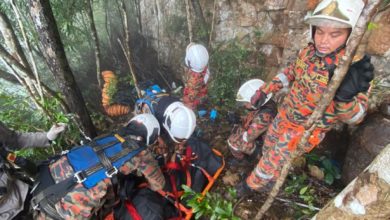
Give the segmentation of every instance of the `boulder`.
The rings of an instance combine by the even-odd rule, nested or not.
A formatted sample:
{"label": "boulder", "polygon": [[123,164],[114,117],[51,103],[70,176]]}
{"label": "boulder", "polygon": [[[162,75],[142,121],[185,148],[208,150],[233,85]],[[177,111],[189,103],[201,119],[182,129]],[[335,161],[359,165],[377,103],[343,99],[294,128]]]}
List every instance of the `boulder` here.
{"label": "boulder", "polygon": [[346,155],[342,172],[342,183],[347,184],[351,181],[363,171],[381,151],[384,148],[390,143],[390,120],[383,115],[384,114],[376,113],[367,117],[367,118],[357,129],[352,136],[350,140],[349,147]]}

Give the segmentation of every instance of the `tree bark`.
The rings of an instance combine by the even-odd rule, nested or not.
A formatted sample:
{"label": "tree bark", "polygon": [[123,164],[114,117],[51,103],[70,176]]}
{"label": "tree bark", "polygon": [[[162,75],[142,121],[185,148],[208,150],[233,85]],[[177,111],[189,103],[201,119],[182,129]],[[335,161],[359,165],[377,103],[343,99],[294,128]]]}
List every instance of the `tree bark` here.
{"label": "tree bark", "polygon": [[135,4],[137,15],[137,19],[139,27],[139,31],[142,36],[143,31],[142,22],[142,16],[140,4],[140,0],[135,0]]}
{"label": "tree bark", "polygon": [[191,12],[190,7],[189,0],[185,0],[186,8],[187,25],[188,29],[189,39],[190,43],[193,42],[193,30],[192,25]]}
{"label": "tree bark", "polygon": [[4,39],[5,43],[10,50],[9,53],[22,64],[25,68],[29,68],[29,65],[27,61],[26,57],[23,52],[23,50],[17,38],[9,20],[7,16],[0,11],[0,32],[1,32]]}
{"label": "tree bark", "polygon": [[140,99],[142,97],[141,92],[139,88],[134,66],[133,66],[131,49],[130,40],[130,33],[128,25],[128,19],[126,6],[124,0],[120,1],[121,7],[121,11],[123,18],[123,25],[125,37],[125,42],[124,47],[122,44],[122,48],[124,51],[125,56],[127,60],[131,75],[133,79],[137,94]]}
{"label": "tree bark", "polygon": [[312,218],[316,220],[330,220],[343,219],[347,220],[358,219],[364,219],[368,220],[373,219],[390,219],[390,198],[389,194],[390,190],[390,143],[381,152],[371,164],[341,192]]}
{"label": "tree bark", "polygon": [[311,134],[316,127],[316,122],[321,120],[326,109],[329,105],[348,70],[358,46],[366,30],[368,22],[370,21],[381,1],[379,0],[373,0],[368,3],[365,6],[354,29],[350,35],[345,54],[341,59],[329,84],[327,91],[323,95],[317,106],[305,125],[305,131],[298,144],[297,149],[292,155],[290,161],[284,165],[282,171],[266,201],[256,215],[255,219],[261,219],[272,204],[287,176],[291,163],[295,158],[304,153],[298,149],[304,149]]}
{"label": "tree bark", "polygon": [[92,39],[94,43],[95,54],[96,64],[96,70],[97,74],[96,74],[99,87],[100,88],[102,88],[101,71],[100,62],[101,64],[101,56],[99,40],[95,25],[93,13],[92,0],[86,0],[87,10],[88,17],[90,22],[91,33]]}
{"label": "tree bark", "polygon": [[208,45],[209,37],[209,31],[207,23],[205,19],[201,5],[199,1],[200,0],[191,0],[194,11],[195,18],[197,22],[198,28],[198,29],[202,30],[199,32],[205,35],[204,36],[200,36],[200,38],[199,40],[203,42],[206,45]]}
{"label": "tree bark", "polygon": [[71,112],[75,114],[76,118],[76,124],[78,124],[81,131],[85,134],[90,137],[96,136],[96,132],[79,88],[77,85],[67,60],[54,17],[51,9],[50,2],[46,0],[29,0],[30,12],[34,25],[38,33],[43,50],[43,54],[48,66],[65,98]]}

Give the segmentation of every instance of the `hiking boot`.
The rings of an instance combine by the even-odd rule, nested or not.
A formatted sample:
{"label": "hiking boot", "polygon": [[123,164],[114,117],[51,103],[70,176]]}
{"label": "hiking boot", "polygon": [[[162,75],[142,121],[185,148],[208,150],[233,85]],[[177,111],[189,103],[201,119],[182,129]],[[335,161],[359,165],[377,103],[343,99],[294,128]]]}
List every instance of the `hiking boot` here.
{"label": "hiking boot", "polygon": [[236,190],[236,194],[237,198],[247,197],[254,194],[255,192],[256,194],[256,191],[252,189],[247,185],[245,180],[242,181],[238,184],[237,184],[235,188]]}
{"label": "hiking boot", "polygon": [[273,188],[273,187],[275,183],[274,181],[268,183],[264,186],[259,189],[255,190],[251,188],[247,185],[247,184],[245,180],[241,182],[235,187],[237,195],[237,198],[246,197],[256,194],[256,193],[261,194],[269,194]]}

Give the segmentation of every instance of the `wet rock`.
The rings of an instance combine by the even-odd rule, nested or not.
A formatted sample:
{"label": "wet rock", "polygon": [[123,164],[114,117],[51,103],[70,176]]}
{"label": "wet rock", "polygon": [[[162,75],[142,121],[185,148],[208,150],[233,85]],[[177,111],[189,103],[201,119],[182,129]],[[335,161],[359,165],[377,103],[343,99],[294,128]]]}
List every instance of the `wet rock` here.
{"label": "wet rock", "polygon": [[375,25],[369,38],[367,50],[368,53],[378,55],[384,55],[388,52],[390,51],[390,11],[386,11],[375,21],[374,22]]}
{"label": "wet rock", "polygon": [[342,174],[342,183],[347,184],[363,171],[380,152],[386,145],[390,143],[390,120],[386,118],[381,114],[377,113],[369,116],[363,123],[360,127],[359,126],[353,135],[352,135],[347,153],[344,164]]}

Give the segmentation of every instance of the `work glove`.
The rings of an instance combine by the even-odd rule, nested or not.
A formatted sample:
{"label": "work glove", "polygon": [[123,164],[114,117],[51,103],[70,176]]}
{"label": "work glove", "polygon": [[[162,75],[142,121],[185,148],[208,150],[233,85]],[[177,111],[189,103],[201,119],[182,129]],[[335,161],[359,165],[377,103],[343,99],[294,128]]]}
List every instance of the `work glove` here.
{"label": "work glove", "polygon": [[374,77],[374,68],[370,61],[370,56],[366,55],[359,61],[351,65],[346,75],[341,84],[336,92],[335,97],[336,101],[344,102],[348,102],[352,101],[357,94],[361,92],[365,92],[370,88],[370,83]]}
{"label": "work glove", "polygon": [[250,102],[253,107],[253,108],[258,109],[265,103],[267,97],[267,93],[266,95],[263,91],[260,90],[257,90],[253,96],[251,98]]}
{"label": "work glove", "polygon": [[47,137],[50,141],[54,141],[58,136],[60,133],[64,131],[67,125],[68,124],[62,123],[57,123],[53,125],[47,133]]}

